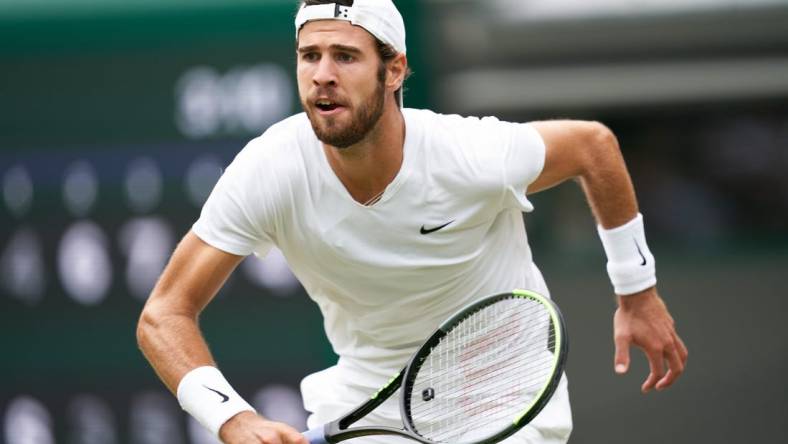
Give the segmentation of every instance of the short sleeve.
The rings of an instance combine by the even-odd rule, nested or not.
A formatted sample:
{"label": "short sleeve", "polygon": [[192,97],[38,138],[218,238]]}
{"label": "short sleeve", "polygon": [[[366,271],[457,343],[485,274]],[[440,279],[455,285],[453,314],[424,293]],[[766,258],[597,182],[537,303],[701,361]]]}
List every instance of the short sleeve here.
{"label": "short sleeve", "polygon": [[251,151],[256,148],[253,141],[240,153],[221,176],[203,207],[199,218],[192,227],[192,231],[206,243],[231,254],[246,256],[256,252],[264,255],[273,245],[270,227],[274,226],[275,211],[271,201],[276,190],[260,183],[261,177],[266,177],[254,168],[262,166],[259,162],[255,162]]}
{"label": "short sleeve", "polygon": [[503,161],[504,179],[504,207],[513,207],[525,211],[533,211],[533,206],[527,198],[526,193],[528,186],[538,178],[542,171],[545,161],[545,145],[541,136],[531,124],[516,124],[512,123],[510,129],[511,138],[508,143],[504,145]]}

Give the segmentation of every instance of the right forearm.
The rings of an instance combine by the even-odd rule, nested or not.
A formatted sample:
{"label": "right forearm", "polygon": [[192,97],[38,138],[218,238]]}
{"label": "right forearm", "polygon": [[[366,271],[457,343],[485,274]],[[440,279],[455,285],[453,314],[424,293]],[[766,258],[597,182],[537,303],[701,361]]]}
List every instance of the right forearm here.
{"label": "right forearm", "polygon": [[197,318],[215,295],[243,257],[226,253],[207,244],[190,231],[178,246],[143,309],[137,328],[137,335],[139,347],[166,386],[175,394],[179,383],[185,374],[198,366],[216,366],[198,327]]}
{"label": "right forearm", "polygon": [[[224,252],[206,243],[190,231],[178,246],[147,301],[136,328],[139,347],[167,388],[176,396],[181,407],[217,437],[224,423],[242,413],[255,410],[232,387],[217,368],[198,326],[198,316],[211,301],[231,273],[244,257]],[[232,438],[225,438],[225,442],[250,442]]]}
{"label": "right forearm", "polygon": [[137,329],[137,338],[139,347],[158,375],[171,392],[175,395],[179,383],[185,374],[197,367],[215,364],[207,345],[199,330],[196,317],[178,313],[169,313],[149,302],[142,314]]}
{"label": "right forearm", "polygon": [[[234,390],[216,367],[205,342],[200,333],[195,316],[173,313],[159,313],[150,301],[141,317],[137,332],[140,348],[166,386],[175,394],[182,408],[217,437],[226,422],[244,412],[252,412],[241,419],[260,421],[263,419],[257,416],[253,407]],[[225,442],[242,442],[234,438],[224,437]],[[236,433],[246,432],[244,425]]]}

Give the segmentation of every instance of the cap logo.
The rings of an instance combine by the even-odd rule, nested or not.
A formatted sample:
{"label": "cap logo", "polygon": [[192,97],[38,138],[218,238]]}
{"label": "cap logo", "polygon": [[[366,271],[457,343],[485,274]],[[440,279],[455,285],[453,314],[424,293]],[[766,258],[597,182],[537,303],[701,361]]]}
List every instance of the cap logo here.
{"label": "cap logo", "polygon": [[348,17],[348,13],[349,7],[347,7],[343,8],[339,3],[335,3],[334,19],[335,18],[343,18],[347,19]]}

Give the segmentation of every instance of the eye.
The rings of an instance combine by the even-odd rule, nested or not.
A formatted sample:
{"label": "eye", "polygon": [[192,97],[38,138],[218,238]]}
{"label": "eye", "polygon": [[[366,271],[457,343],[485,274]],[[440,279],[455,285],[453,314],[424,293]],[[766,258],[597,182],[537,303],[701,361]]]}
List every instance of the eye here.
{"label": "eye", "polygon": [[307,62],[314,62],[319,60],[319,54],[315,52],[307,52],[302,54],[302,60],[306,61]]}
{"label": "eye", "polygon": [[343,63],[349,63],[354,61],[355,59],[353,56],[347,53],[338,53],[336,56],[336,60]]}

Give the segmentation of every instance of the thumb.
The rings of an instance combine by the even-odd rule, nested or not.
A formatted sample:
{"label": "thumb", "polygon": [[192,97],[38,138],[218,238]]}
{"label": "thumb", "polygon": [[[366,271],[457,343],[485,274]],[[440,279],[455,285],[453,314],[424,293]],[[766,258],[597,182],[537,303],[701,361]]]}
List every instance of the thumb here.
{"label": "thumb", "polygon": [[618,374],[623,374],[627,372],[630,364],[630,357],[629,353],[630,343],[629,337],[621,336],[615,338],[615,360],[614,358],[615,372]]}

